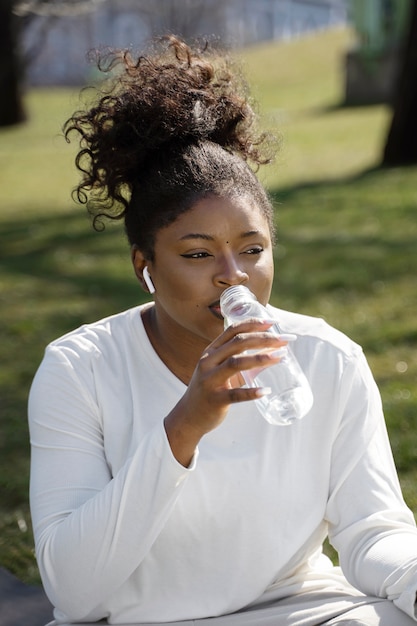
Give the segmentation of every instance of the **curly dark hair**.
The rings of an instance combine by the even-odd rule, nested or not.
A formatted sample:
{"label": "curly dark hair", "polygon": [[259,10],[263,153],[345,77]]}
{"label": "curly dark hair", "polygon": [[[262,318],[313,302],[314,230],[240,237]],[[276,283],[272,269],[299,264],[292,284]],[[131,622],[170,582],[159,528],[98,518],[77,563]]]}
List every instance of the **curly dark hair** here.
{"label": "curly dark hair", "polygon": [[110,87],[104,85],[99,89],[96,103],[85,111],[78,111],[63,125],[66,140],[74,130],[80,134],[80,149],[75,162],[82,175],[82,179],[75,191],[78,200],[86,204],[93,217],[94,227],[100,228],[102,216],[124,220],[127,237],[131,245],[136,244],[145,254],[146,258],[152,259],[155,234],[160,228],[171,223],[183,212],[190,209],[199,199],[211,195],[248,197],[265,212],[273,234],[272,206],[266,193],[248,162],[257,167],[271,160],[267,136],[255,129],[256,116],[249,102],[246,83],[228,55],[215,53],[207,47],[201,50],[193,49],[175,36],[171,36],[159,41],[148,55],[134,58],[130,51],[111,51],[98,57],[99,69],[110,74]]}

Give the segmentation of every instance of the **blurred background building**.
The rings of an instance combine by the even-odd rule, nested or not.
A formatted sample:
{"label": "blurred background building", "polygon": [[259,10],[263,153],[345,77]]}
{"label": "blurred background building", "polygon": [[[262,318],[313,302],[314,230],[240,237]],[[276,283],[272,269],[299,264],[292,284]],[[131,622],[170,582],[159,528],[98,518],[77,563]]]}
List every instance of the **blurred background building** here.
{"label": "blurred background building", "polygon": [[345,68],[345,104],[353,105],[391,102],[397,81],[403,47],[410,20],[411,0],[11,0],[20,19],[21,27],[20,46],[23,50],[26,84],[43,86],[54,85],[81,85],[94,80],[95,66],[87,61],[87,51],[106,46],[139,49],[154,36],[173,32],[187,39],[198,37],[218,40],[223,45],[237,48],[267,41],[287,40],[308,33],[337,26],[350,25],[356,35],[352,49],[346,51]]}
{"label": "blurred background building", "polygon": [[239,47],[270,40],[289,39],[305,33],[347,23],[349,0],[73,0],[49,2],[37,0],[22,0],[17,7],[17,11],[28,20],[24,31],[23,44],[28,60],[27,78],[30,85],[79,85],[90,79],[91,68],[86,61],[86,51],[102,46],[130,47],[138,48],[152,36],[173,32],[186,38],[215,36],[225,45]]}

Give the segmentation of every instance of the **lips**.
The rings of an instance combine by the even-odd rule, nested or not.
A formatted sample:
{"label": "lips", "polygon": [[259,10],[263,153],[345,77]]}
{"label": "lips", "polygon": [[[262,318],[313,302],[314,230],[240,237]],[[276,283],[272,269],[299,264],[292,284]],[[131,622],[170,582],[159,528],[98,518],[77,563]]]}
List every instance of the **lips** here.
{"label": "lips", "polygon": [[221,312],[220,303],[220,302],[218,299],[217,301],[210,304],[208,308],[214,316],[221,320],[223,320],[223,316]]}

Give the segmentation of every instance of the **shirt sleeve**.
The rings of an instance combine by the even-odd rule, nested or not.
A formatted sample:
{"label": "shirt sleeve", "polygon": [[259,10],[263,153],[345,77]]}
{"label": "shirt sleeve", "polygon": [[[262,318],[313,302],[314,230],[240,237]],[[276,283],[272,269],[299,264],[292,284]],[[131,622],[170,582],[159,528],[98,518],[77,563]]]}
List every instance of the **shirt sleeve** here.
{"label": "shirt sleeve", "polygon": [[333,448],[332,465],[332,478],[326,515],[329,523],[329,539],[339,553],[341,567],[349,582],[366,594],[388,598],[416,621],[417,561],[417,533],[414,516],[404,502],[390,446],[384,419],[380,395],[364,356],[361,352],[358,358],[352,359],[345,373],[340,398],[340,412],[342,417]]}
{"label": "shirt sleeve", "polygon": [[33,381],[29,401],[29,422],[32,448],[30,498],[38,563],[46,592],[54,605],[73,620],[86,619],[102,601],[127,580],[146,555],[169,517],[184,483],[195,467],[197,452],[189,468],[183,468],[172,455],[163,424],[163,417],[147,435],[116,475],[112,476],[107,463],[98,407],[88,387],[73,362],[64,351],[50,347]]}

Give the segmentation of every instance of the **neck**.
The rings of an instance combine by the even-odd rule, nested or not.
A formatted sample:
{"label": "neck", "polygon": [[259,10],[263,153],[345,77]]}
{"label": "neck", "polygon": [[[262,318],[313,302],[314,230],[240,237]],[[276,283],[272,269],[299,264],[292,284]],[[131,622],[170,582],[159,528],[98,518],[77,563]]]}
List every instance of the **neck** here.
{"label": "neck", "polygon": [[193,338],[188,335],[181,333],[177,327],[171,328],[169,324],[162,323],[156,309],[155,305],[143,309],[142,314],[142,318],[147,335],[154,349],[159,357],[175,376],[181,380],[184,384],[188,385],[190,381],[196,366],[203,352],[207,345],[201,338]]}

